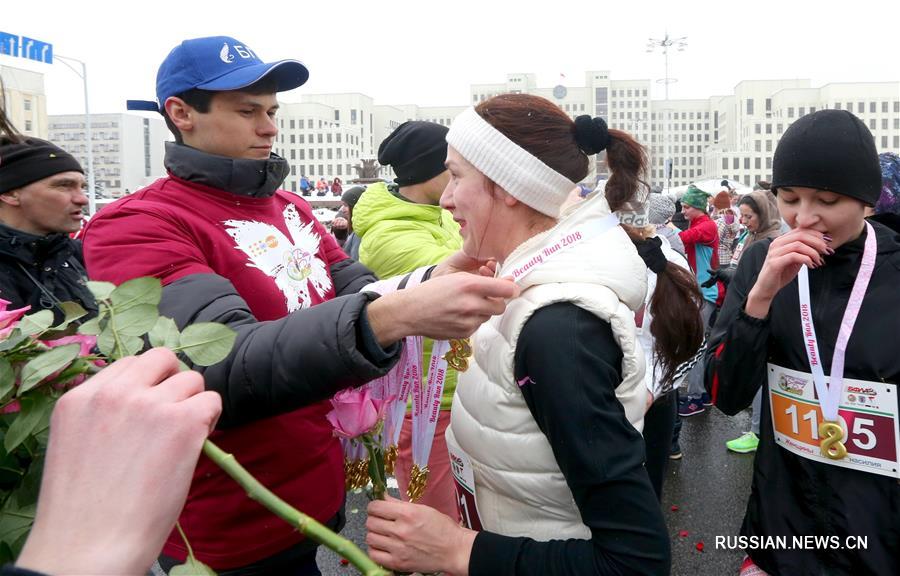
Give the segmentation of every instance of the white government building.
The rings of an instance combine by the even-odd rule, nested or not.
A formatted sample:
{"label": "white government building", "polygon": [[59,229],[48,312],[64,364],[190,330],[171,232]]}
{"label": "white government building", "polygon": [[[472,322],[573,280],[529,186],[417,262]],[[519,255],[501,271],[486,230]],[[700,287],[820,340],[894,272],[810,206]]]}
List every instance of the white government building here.
{"label": "white government building", "polygon": [[[173,139],[162,118],[123,113],[110,114],[91,114],[91,129],[93,161],[98,198],[118,198],[147,185],[165,174],[163,163],[165,141]],[[49,116],[49,139],[77,158],[81,165],[88,169],[85,118],[83,114]]]}
{"label": "white government building", "polygon": [[[448,125],[464,108],[501,93],[518,92],[538,95],[551,100],[572,117],[586,114],[605,117],[611,127],[628,131],[647,147],[651,163],[650,178],[652,185],[678,187],[700,179],[727,178],[751,186],[760,180],[771,180],[771,157],[781,135],[794,120],[807,113],[824,108],[851,110],[870,127],[879,151],[900,152],[900,81],[861,83],[831,83],[812,88],[810,80],[748,80],[738,83],[732,94],[692,100],[651,100],[651,80],[615,80],[609,71],[587,71],[582,85],[538,86],[535,73],[508,74],[504,83],[471,85],[469,102],[458,106],[376,105],[371,97],[361,93],[306,94],[296,103],[282,102],[277,121],[280,131],[273,148],[293,166],[284,188],[299,192],[300,177],[352,180],[362,160],[376,158],[379,143],[397,126],[406,120],[426,120]],[[163,141],[171,138],[159,116],[120,114],[92,115],[96,177],[110,197],[140,187],[165,173],[162,165]],[[27,133],[53,140],[85,162],[84,120],[82,115],[47,116],[42,74],[3,66],[0,70],[5,85],[7,110],[16,125]],[[602,153],[585,182],[592,183],[608,174]],[[382,167],[379,175],[391,179],[391,169]],[[670,158],[671,172],[666,178],[666,158]]]}

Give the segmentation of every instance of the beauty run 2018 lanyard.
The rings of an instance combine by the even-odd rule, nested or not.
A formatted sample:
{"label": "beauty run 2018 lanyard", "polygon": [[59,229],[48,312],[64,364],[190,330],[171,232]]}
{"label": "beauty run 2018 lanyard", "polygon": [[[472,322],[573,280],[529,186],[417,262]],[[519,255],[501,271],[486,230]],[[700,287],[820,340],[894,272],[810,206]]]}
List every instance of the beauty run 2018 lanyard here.
{"label": "beauty run 2018 lanyard", "polygon": [[596,238],[619,225],[619,218],[614,214],[610,214],[602,218],[584,220],[567,225],[559,226],[552,232],[547,241],[541,243],[541,247],[516,257],[502,266],[500,276],[511,276],[514,282],[519,283],[531,272],[562,252],[577,245]]}
{"label": "beauty run 2018 lanyard", "polygon": [[832,359],[830,382],[826,383],[821,363],[817,338],[814,325],[809,290],[808,268],[804,264],[798,275],[798,286],[800,305],[800,314],[806,353],[809,361],[816,390],[823,414],[824,420],[819,427],[819,435],[823,437],[820,446],[823,455],[834,460],[842,459],[848,454],[843,442],[844,432],[838,420],[838,406],[842,389],[846,350],[849,340],[874,269],[877,251],[875,232],[872,226],[866,221],[867,234],[860,268],[853,286],[847,307],[843,316]]}

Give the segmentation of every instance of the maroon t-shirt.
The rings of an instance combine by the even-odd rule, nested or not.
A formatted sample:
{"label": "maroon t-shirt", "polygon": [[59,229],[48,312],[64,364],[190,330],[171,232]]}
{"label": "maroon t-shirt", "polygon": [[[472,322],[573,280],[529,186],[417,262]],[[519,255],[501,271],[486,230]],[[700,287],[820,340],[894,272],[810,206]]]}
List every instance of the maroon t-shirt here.
{"label": "maroon t-shirt", "polygon": [[[92,219],[84,232],[84,253],[90,279],[118,283],[137,277],[156,276],[166,285],[191,274],[213,273],[229,279],[259,321],[271,321],[335,297],[329,266],[347,258],[331,236],[313,216],[307,203],[298,196],[280,191],[270,198],[243,197],[169,176],[105,208]],[[321,522],[335,516],[343,500],[344,484],[342,451],[325,416],[331,405],[325,400],[298,410],[213,434],[210,438],[225,451],[233,454],[256,478],[290,504]],[[304,539],[295,529],[249,498],[239,485],[201,454],[184,510],[179,520],[198,559],[220,569],[244,566],[284,550]],[[187,552],[177,532],[171,534],[162,552],[181,560]]]}

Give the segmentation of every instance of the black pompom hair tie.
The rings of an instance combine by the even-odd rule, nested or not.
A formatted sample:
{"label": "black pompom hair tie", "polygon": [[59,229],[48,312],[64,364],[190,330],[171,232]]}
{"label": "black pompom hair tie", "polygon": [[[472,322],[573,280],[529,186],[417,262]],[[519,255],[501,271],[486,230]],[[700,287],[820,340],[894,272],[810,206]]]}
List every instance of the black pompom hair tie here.
{"label": "black pompom hair tie", "polygon": [[575,136],[576,142],[581,150],[588,155],[594,155],[606,149],[609,145],[611,140],[608,129],[607,124],[603,118],[586,115],[582,115],[575,118]]}

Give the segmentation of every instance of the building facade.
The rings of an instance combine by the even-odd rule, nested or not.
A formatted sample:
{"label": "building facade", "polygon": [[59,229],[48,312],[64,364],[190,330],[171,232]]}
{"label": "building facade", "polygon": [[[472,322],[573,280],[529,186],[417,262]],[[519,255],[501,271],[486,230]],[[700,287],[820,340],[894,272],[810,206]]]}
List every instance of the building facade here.
{"label": "building facade", "polygon": [[46,98],[44,87],[43,74],[23,69],[6,66],[0,66],[0,78],[3,87],[4,109],[11,122],[22,134],[43,139],[48,139],[48,118],[46,108]]}
{"label": "building facade", "polygon": [[[161,117],[145,117],[138,114],[91,114],[92,147],[95,183],[98,198],[117,198],[134,191],[165,175],[163,161],[166,141],[173,139]],[[49,119],[49,139],[76,157],[84,168],[88,171],[86,126],[84,115],[51,115]]]}

